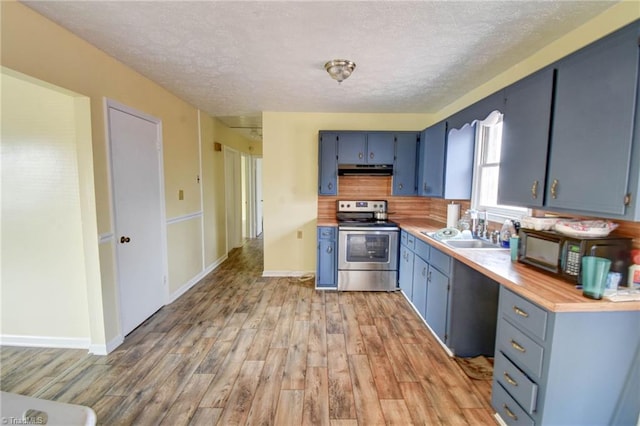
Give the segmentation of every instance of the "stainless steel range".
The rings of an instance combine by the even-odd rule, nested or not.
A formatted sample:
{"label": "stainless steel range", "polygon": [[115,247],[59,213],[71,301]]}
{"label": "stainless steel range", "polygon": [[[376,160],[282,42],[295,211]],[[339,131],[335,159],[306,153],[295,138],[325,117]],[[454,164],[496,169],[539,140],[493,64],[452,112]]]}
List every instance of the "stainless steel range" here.
{"label": "stainless steel range", "polygon": [[364,201],[360,200],[337,200],[338,236],[338,290],[345,291],[396,291],[398,281],[399,231],[398,225],[392,221],[376,219],[376,212],[387,213],[387,200]]}

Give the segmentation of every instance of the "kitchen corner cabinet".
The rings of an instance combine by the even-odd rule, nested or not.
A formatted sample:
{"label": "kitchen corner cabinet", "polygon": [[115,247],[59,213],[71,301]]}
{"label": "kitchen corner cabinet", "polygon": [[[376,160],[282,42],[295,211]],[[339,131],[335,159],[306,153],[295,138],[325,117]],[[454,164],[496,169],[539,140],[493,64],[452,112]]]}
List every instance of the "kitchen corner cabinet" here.
{"label": "kitchen corner cabinet", "polygon": [[395,152],[393,178],[392,195],[405,196],[417,195],[417,161],[419,142],[419,133],[415,132],[408,132],[406,133],[398,133],[394,134]]}
{"label": "kitchen corner cabinet", "polygon": [[550,209],[578,211],[600,216],[636,220],[640,217],[640,212],[628,204],[637,202],[640,148],[640,115],[637,111],[640,20],[596,42],[557,62],[557,77],[546,190],[546,206]]}
{"label": "kitchen corner cabinet", "polygon": [[428,197],[442,197],[444,193],[444,178],[445,154],[447,131],[447,125],[446,121],[442,121],[426,129],[421,134],[419,151],[418,188],[418,195]]}
{"label": "kitchen corner cabinet", "polygon": [[337,195],[337,145],[338,137],[337,133],[331,133],[319,132],[319,165],[318,169],[319,173],[318,183],[318,195]]}
{"label": "kitchen corner cabinet", "polygon": [[636,424],[639,415],[638,394],[640,387],[640,312],[549,312],[503,287],[500,290],[491,405],[507,425],[573,425]]}
{"label": "kitchen corner cabinet", "polygon": [[457,261],[436,248],[402,230],[401,239],[399,278],[400,288],[419,314],[427,324],[435,336],[457,356],[493,355],[495,343],[496,317],[498,298],[498,284],[484,275]]}
{"label": "kitchen corner cabinet", "polygon": [[553,90],[554,68],[546,68],[506,88],[502,136],[498,193],[498,204],[505,205],[536,207],[542,207],[544,202],[545,182]]}
{"label": "kitchen corner cabinet", "polygon": [[337,254],[337,227],[326,227],[322,226],[317,228],[317,264],[316,287],[319,288],[337,289],[337,263],[338,259]]}
{"label": "kitchen corner cabinet", "polygon": [[338,164],[368,164],[373,165],[394,164],[394,134],[390,132],[338,132]]}

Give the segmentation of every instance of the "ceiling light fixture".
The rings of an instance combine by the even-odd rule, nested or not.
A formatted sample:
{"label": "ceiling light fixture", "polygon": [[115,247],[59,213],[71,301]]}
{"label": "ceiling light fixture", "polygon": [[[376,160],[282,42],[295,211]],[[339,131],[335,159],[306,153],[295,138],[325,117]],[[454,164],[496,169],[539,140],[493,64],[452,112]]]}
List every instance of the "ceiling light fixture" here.
{"label": "ceiling light fixture", "polygon": [[355,69],[356,65],[354,62],[348,60],[342,59],[335,59],[330,61],[325,64],[325,68],[331,77],[336,80],[340,83],[349,77]]}

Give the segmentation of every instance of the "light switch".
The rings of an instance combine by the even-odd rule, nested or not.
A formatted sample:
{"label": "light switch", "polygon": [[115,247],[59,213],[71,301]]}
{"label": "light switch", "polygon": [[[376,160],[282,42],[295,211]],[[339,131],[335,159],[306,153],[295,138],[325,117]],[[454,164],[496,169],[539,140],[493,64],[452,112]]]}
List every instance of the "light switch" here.
{"label": "light switch", "polygon": [[298,230],[297,233],[297,237],[298,239],[302,239],[303,235],[303,234],[302,230]]}
{"label": "light switch", "polygon": [[184,200],[184,192],[181,188],[178,193],[178,199],[180,200]]}

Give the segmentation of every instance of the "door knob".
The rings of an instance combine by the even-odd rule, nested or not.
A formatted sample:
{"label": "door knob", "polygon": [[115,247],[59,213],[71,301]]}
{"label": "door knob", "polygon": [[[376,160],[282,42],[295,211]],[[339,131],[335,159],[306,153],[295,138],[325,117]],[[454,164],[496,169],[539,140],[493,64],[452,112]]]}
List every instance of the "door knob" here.
{"label": "door knob", "polygon": [[130,242],[130,238],[128,237],[122,236],[120,239],[120,243],[125,244],[123,243],[128,243]]}

